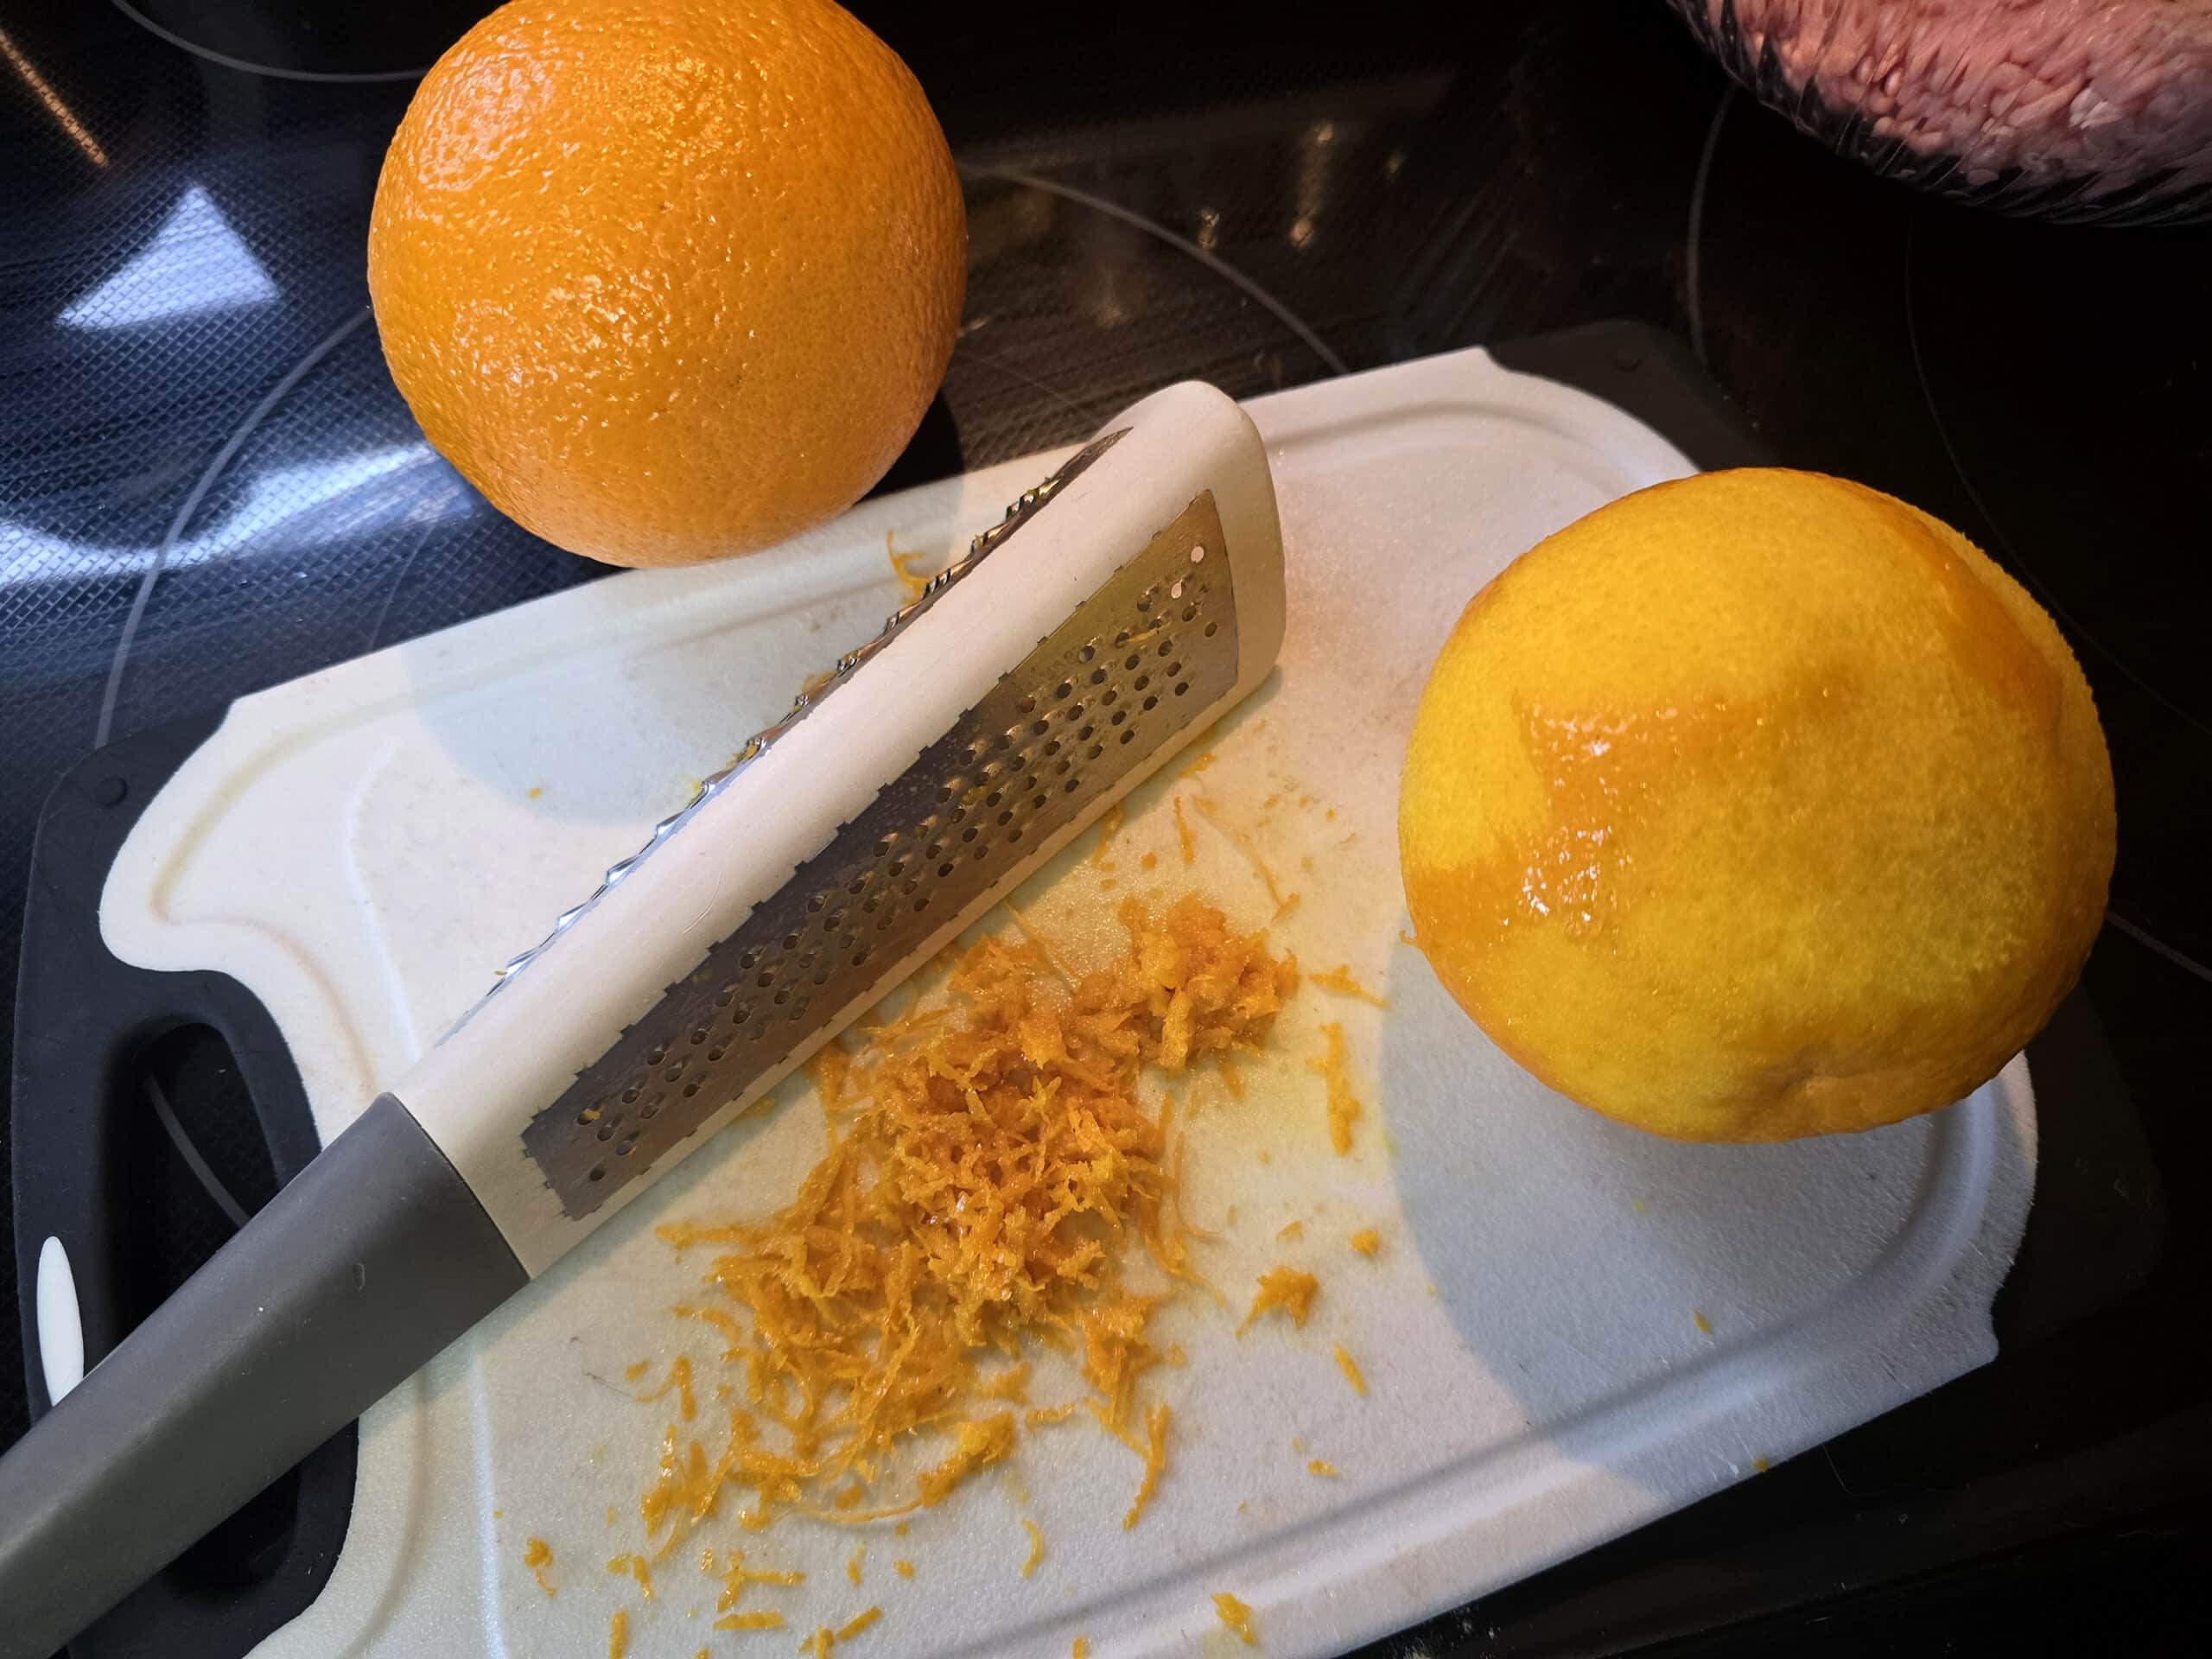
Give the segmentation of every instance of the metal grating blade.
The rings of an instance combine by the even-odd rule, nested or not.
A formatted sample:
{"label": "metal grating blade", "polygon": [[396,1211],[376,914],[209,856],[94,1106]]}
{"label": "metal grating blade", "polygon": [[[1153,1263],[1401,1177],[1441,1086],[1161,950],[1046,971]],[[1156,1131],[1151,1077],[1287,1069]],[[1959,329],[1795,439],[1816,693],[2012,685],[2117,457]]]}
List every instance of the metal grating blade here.
{"label": "metal grating blade", "polygon": [[524,1129],[523,1144],[570,1216],[587,1216],[697,1129],[713,1114],[819,1039],[839,1011],[878,995],[946,919],[1007,885],[1031,854],[1234,688],[1237,671],[1236,614],[1222,528],[1210,493],[1200,495],[832,839],[546,1108]]}

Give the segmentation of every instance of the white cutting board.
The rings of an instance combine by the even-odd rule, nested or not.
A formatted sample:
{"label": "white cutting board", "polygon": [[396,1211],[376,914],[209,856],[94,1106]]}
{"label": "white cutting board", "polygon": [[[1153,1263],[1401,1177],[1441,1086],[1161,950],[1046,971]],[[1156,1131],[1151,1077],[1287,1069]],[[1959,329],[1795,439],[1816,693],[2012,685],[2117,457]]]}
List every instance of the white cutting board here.
{"label": "white cutting board", "polygon": [[[627,1606],[633,1656],[788,1652],[794,1635],[881,1604],[855,1652],[1065,1655],[1079,1633],[1099,1657],[1230,1650],[1210,1596],[1226,1589],[1250,1605],[1268,1654],[1333,1652],[1535,1571],[1795,1453],[1993,1357],[1988,1309],[2025,1222],[2036,1133],[2024,1062],[1948,1112],[1860,1136],[1747,1148],[1676,1146],[1601,1120],[1541,1088],[1465,1021],[1408,946],[1394,849],[1397,771],[1424,671],[1463,605],[1520,550],[1609,498],[1690,470],[1679,452],[1618,410],[1465,352],[1257,399],[1285,527],[1290,626],[1278,676],[1211,741],[1216,764],[1141,791],[1103,873],[1086,836],[1022,895],[1028,920],[1081,955],[1122,895],[1198,887],[1254,926],[1274,909],[1248,856],[1195,806],[1203,793],[1301,900],[1274,932],[1311,969],[1341,963],[1389,998],[1387,1011],[1306,988],[1237,1106],[1214,1098],[1191,1128],[1189,1213],[1223,1234],[1198,1259],[1236,1306],[1188,1295],[1161,1317],[1189,1362],[1153,1379],[1176,1414],[1170,1471],[1140,1525],[1122,1530],[1137,1461],[1095,1430],[1052,1428],[898,1537],[870,1535],[863,1588],[846,1581],[853,1535],[795,1521],[754,1536],[718,1522],[704,1536],[810,1575],[804,1587],[748,1595],[785,1610],[791,1632],[719,1636],[694,1547],[662,1564],[650,1605],[605,1562],[643,1544],[635,1510],[668,1409],[634,1403],[625,1367],[685,1351],[710,1376],[713,1333],[665,1311],[690,1297],[702,1256],[679,1264],[651,1230],[664,1219],[758,1215],[782,1203],[824,1144],[821,1114],[796,1079],[773,1110],[734,1126],[363,1421],[355,1519],[317,1605],[261,1648],[265,1656],[605,1653],[613,1610]],[[885,537],[938,563],[1060,458],[1052,454],[870,503],[785,549],[711,569],[628,575],[547,598],[244,700],[141,818],[106,887],[102,925],[118,956],[152,969],[221,968],[259,994],[289,1039],[326,1141],[486,987],[490,966],[527,943],[817,670],[872,631],[897,599]],[[1349,1158],[1328,1151],[1320,1081],[1304,1064],[1339,1019],[1365,1112]],[[1231,1337],[1255,1274],[1279,1261],[1317,1272],[1322,1293],[1304,1331],[1274,1319]],[[520,1564],[527,1536],[552,1546],[550,1599]],[[1330,1357],[1340,1342],[1363,1366],[1370,1392],[1357,1397]],[[1077,1392],[1054,1360],[1031,1392],[1043,1404]],[[1198,861],[1183,866],[1170,797],[1182,796]],[[1046,1557],[1026,1580],[1024,1515],[1044,1532]],[[1384,1242],[1371,1262],[1344,1243],[1370,1225]]]}

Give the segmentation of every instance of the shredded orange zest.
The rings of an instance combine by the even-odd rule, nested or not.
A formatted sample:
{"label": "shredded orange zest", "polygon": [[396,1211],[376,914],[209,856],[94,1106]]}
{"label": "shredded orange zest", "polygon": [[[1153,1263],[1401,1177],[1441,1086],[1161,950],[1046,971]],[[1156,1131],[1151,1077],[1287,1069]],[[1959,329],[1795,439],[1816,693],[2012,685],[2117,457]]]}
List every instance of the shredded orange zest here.
{"label": "shredded orange zest", "polygon": [[1145,1450],[1145,1466],[1140,1486],[1122,1523],[1124,1530],[1133,1528],[1153,1495],[1159,1478],[1166,1467],[1166,1442],[1171,1418],[1170,1408],[1164,1403],[1154,1403],[1147,1414],[1147,1442]]}
{"label": "shredded orange zest", "polygon": [[1182,798],[1179,795],[1172,798],[1172,810],[1175,823],[1182,862],[1187,867],[1195,862],[1196,837],[1184,813]]}
{"label": "shredded orange zest", "polygon": [[861,1632],[879,1620],[882,1617],[880,1606],[871,1606],[851,1618],[835,1632],[835,1638],[839,1641],[846,1640]]}
{"label": "shredded orange zest", "polygon": [[609,1504],[606,1510],[606,1525],[611,1527],[615,1524],[617,1515],[615,1506]]}
{"label": "shredded orange zest", "polygon": [[1023,1361],[982,1380],[977,1386],[977,1392],[982,1397],[1007,1401],[1015,1403],[1026,1403],[1026,1389],[1032,1368],[1029,1362]]}
{"label": "shredded orange zest", "polygon": [[[746,1343],[745,1331],[733,1314],[720,1308],[677,1306],[670,1310],[677,1317],[698,1320],[709,1325],[724,1336],[726,1345],[721,1357],[726,1361],[741,1357]],[[715,1391],[717,1399],[728,1399],[728,1384],[718,1384]]]}
{"label": "shredded orange zest", "polygon": [[626,1609],[617,1608],[611,1616],[607,1649],[607,1659],[623,1659],[627,1650],[628,1616]]}
{"label": "shredded orange zest", "polygon": [[802,1643],[799,1651],[803,1655],[810,1655],[811,1659],[827,1659],[835,1641],[833,1632],[827,1626],[818,1626],[811,1637]]}
{"label": "shredded orange zest", "polygon": [[1342,1344],[1338,1344],[1333,1347],[1333,1357],[1339,1369],[1356,1392],[1364,1397],[1368,1391],[1363,1377],[1357,1363]]}
{"label": "shredded orange zest", "polygon": [[1693,1309],[1694,1326],[1701,1334],[1712,1335],[1714,1328],[1701,1310]]}
{"label": "shredded orange zest", "polygon": [[1307,1067],[1323,1077],[1326,1090],[1326,1118],[1332,1146],[1338,1155],[1347,1155],[1351,1150],[1352,1126],[1361,1114],[1361,1103],[1351,1092],[1345,1070],[1344,1046],[1341,1025],[1331,1021],[1322,1027],[1326,1045],[1323,1057],[1307,1061]]}
{"label": "shredded orange zest", "polygon": [[651,1360],[641,1359],[626,1367],[622,1374],[626,1382],[635,1382],[645,1376],[651,1368]]}
{"label": "shredded orange zest", "polygon": [[1045,1555],[1045,1540],[1041,1530],[1031,1518],[1025,1516],[1020,1521],[1030,1539],[1029,1552],[1021,1569],[1021,1576],[1026,1579],[1031,1577]]}
{"label": "shredded orange zest", "polygon": [[696,1414],[696,1399],[694,1392],[691,1365],[688,1356],[678,1355],[671,1361],[668,1376],[660,1386],[651,1393],[639,1397],[641,1404],[658,1402],[673,1389],[677,1393],[679,1414],[683,1421],[692,1421]]}
{"label": "shredded orange zest", "polygon": [[715,1551],[710,1547],[702,1551],[700,1564],[702,1572],[710,1578],[720,1578],[722,1586],[716,1603],[716,1611],[728,1611],[741,1599],[746,1585],[793,1586],[803,1582],[805,1575],[802,1571],[763,1571],[747,1568],[744,1552],[734,1548],[724,1553],[721,1567],[717,1568]]}
{"label": "shredded orange zest", "polygon": [[1245,1096],[1241,1073],[1233,1063],[1224,1056],[1217,1062],[1217,1071],[1222,1084],[1232,1099],[1241,1101]]}
{"label": "shredded orange zest", "polygon": [[925,559],[927,556],[921,552],[901,553],[894,546],[894,532],[886,531],[887,557],[894,577],[900,585],[903,600],[909,603],[921,597],[927,586],[928,575],[912,568],[912,563]]}
{"label": "shredded orange zest", "polygon": [[1024,1422],[1026,1427],[1033,1428],[1060,1423],[1065,1421],[1079,1408],[1080,1402],[1070,1402],[1056,1407],[1032,1408],[1025,1413]]}
{"label": "shredded orange zest", "polygon": [[1368,1228],[1355,1232],[1349,1236],[1347,1242],[1351,1249],[1361,1255],[1371,1257],[1378,1253],[1380,1242],[1379,1232],[1376,1229]]}
{"label": "shredded orange zest", "polygon": [[1210,750],[1200,753],[1179,774],[1184,778],[1194,777],[1201,773],[1216,763],[1218,755]]}
{"label": "shredded orange zest", "polygon": [[533,1536],[527,1539],[521,1560],[523,1565],[531,1572],[539,1587],[550,1598],[556,1596],[556,1587],[547,1580],[543,1569],[552,1562],[553,1555],[550,1548],[542,1538]]}
{"label": "shredded orange zest", "polygon": [[1271,924],[1279,924],[1288,917],[1297,909],[1302,899],[1302,893],[1294,891],[1279,904],[1271,919]]}
{"label": "shredded orange zest", "polygon": [[893,1528],[894,1535],[902,1538],[908,1535],[910,1529],[910,1522],[901,1520],[897,1522]]}
{"label": "shredded orange zest", "polygon": [[1200,796],[1193,801],[1197,810],[1226,836],[1239,850],[1260,876],[1279,915],[1287,910],[1287,902],[1272,870],[1261,855],[1252,836],[1230,823],[1217,804],[1207,797]]}
{"label": "shredded orange zest", "polygon": [[846,1573],[849,1582],[858,1587],[862,1582],[862,1564],[866,1551],[865,1544],[855,1548],[847,1564]]}
{"label": "shredded orange zest", "polygon": [[1334,1465],[1325,1460],[1316,1459],[1309,1461],[1306,1466],[1308,1474],[1319,1478],[1337,1478],[1339,1472]]}
{"label": "shredded orange zest", "polygon": [[806,1064],[807,1076],[817,1090],[826,1122],[834,1129],[837,1109],[843,1103],[851,1061],[849,1052],[834,1039],[820,1048]]}
{"label": "shredded orange zest", "polygon": [[1276,1235],[1277,1242],[1284,1242],[1302,1239],[1304,1232],[1302,1220],[1294,1219],[1284,1225]]}
{"label": "shredded orange zest", "polygon": [[1313,973],[1310,977],[1315,985],[1333,994],[1355,998],[1381,1008],[1389,1007],[1387,999],[1370,990],[1350,974],[1348,963],[1340,963],[1336,969]]}
{"label": "shredded orange zest", "polygon": [[712,1628],[717,1631],[734,1630],[762,1630],[785,1628],[785,1620],[782,1613],[772,1609],[758,1611],[732,1614],[715,1620]]}
{"label": "shredded orange zest", "polygon": [[611,1573],[632,1575],[639,1586],[645,1600],[652,1601],[655,1594],[649,1564],[641,1554],[616,1555],[607,1562],[607,1569]]}
{"label": "shredded orange zest", "polygon": [[893,1565],[895,1572],[902,1578],[912,1579],[915,1574],[915,1567],[912,1561],[903,1558],[894,1559]]}
{"label": "shredded orange zest", "polygon": [[[737,1524],[755,1530],[787,1511],[853,1525],[938,1504],[969,1476],[1011,1454],[1018,1438],[1015,1413],[976,1411],[982,1402],[1020,1398],[1024,1340],[1078,1341],[1092,1409],[1117,1434],[1135,1418],[1141,1380],[1160,1359],[1147,1332],[1159,1295],[1135,1294],[1122,1283],[1120,1250],[1135,1241],[1169,1277],[1199,1282],[1178,1210],[1172,1103],[1153,1116],[1138,1102],[1145,1067],[1180,1077],[1196,1062],[1257,1052],[1298,978],[1294,959],[1271,956],[1262,936],[1233,933],[1220,911],[1187,896],[1158,916],[1133,899],[1122,905],[1127,952],[1063,988],[1039,944],[992,936],[963,953],[951,971],[946,1006],[907,1011],[862,1033],[840,1090],[852,1109],[790,1205],[762,1224],[671,1223],[658,1231],[674,1248],[716,1247],[703,1278],[714,1305],[690,1310],[728,1338],[728,1376],[741,1386],[698,1432],[672,1425],[663,1439],[657,1479],[639,1501],[648,1537],[666,1550],[741,1496]],[[880,1491],[897,1452],[949,1436],[950,1449],[916,1474],[911,1498],[884,1508],[836,1507],[850,1494]],[[993,1352],[1015,1363],[987,1371]]]}
{"label": "shredded orange zest", "polygon": [[1073,1638],[1071,1655],[1071,1659],[1089,1659],[1090,1648],[1087,1637],[1078,1635]]}
{"label": "shredded orange zest", "polygon": [[1105,809],[1097,821],[1098,839],[1089,861],[1092,865],[1106,868],[1106,857],[1112,842],[1122,826],[1125,819],[1125,806],[1118,801]]}
{"label": "shredded orange zest", "polygon": [[1755,1456],[1751,1460],[1752,1466],[1756,1471],[1764,1473],[1769,1471],[1772,1466],[1768,1459],[1762,1456]]}
{"label": "shredded orange zest", "polygon": [[1409,930],[1401,929],[1398,933],[1398,938],[1402,944],[1414,948],[1419,948],[1419,940]]}
{"label": "shredded orange zest", "polygon": [[1217,1592],[1211,1597],[1218,1617],[1223,1624],[1237,1635],[1245,1646],[1257,1646],[1257,1637],[1252,1624],[1251,1609],[1235,1596],[1227,1592]]}
{"label": "shredded orange zest", "polygon": [[1148,849],[1140,858],[1139,866],[1141,870],[1149,871],[1156,867],[1158,861],[1158,854]]}
{"label": "shredded orange zest", "polygon": [[1241,1336],[1255,1320],[1272,1309],[1281,1308],[1289,1315],[1295,1327],[1302,1328],[1309,1314],[1313,1300],[1318,1290],[1318,1281],[1313,1274],[1279,1265],[1262,1274],[1257,1281],[1257,1287],[1249,1312],[1235,1333]]}
{"label": "shredded orange zest", "polygon": [[1071,989],[1077,986],[1077,977],[1046,938],[1009,900],[1003,901],[1004,907],[1025,938],[1034,946],[1065,985]]}

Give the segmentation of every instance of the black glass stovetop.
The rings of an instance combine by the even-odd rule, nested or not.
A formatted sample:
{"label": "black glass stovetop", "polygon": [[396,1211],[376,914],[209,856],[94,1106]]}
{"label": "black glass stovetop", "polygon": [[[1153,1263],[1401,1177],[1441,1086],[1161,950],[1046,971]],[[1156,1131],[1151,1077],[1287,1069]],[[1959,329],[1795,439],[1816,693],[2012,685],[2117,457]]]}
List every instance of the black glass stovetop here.
{"label": "black glass stovetop", "polygon": [[[2212,228],[2111,231],[2015,221],[1919,196],[1835,159],[1733,91],[1659,0],[1504,0],[1441,20],[1413,5],[1052,6],[856,6],[909,60],[930,92],[967,175],[972,243],[969,313],[944,391],[891,486],[1065,443],[1160,383],[1198,376],[1241,396],[1450,349],[1628,318],[1679,335],[1777,461],[1859,478],[1955,523],[2011,569],[2059,619],[2095,687],[2118,776],[2121,840],[2108,926],[2045,1050],[2095,1083],[2084,1121],[2045,1125],[2034,1218],[1999,1313],[1995,1363],[1757,1480],[1375,1649],[1402,1655],[1924,1651],[2202,1652],[2212,1637],[2202,1567],[2212,1557],[2212,1382],[2197,1362],[2212,1243],[2207,1086],[2186,1033],[2212,1018],[2212,658],[2197,601],[2212,537]],[[486,5],[88,0],[68,8],[0,4],[0,1005],[11,1000],[31,835],[47,788],[95,747],[365,651],[603,574],[507,524],[427,448],[386,377],[365,308],[362,241],[381,151],[421,69]],[[27,1422],[7,1211],[0,1206],[0,1446]]]}

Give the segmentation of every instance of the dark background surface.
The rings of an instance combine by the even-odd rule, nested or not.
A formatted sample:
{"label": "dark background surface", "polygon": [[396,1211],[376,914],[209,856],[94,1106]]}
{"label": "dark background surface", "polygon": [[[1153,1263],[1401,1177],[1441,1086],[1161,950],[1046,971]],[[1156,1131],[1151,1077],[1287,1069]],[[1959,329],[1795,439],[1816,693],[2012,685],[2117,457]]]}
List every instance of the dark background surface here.
{"label": "dark background surface", "polygon": [[[858,8],[916,67],[969,175],[972,250],[968,318],[943,397],[892,482],[908,483],[1077,438],[1137,394],[1189,375],[1243,395],[1440,351],[1625,317],[1681,336],[1779,461],[1855,476],[1954,522],[2013,570],[2061,620],[2095,688],[2113,755],[2122,827],[2111,916],[2077,996],[2035,1055],[2046,1099],[2037,1210],[2000,1313],[1998,1363],[1770,1474],[1378,1649],[1389,1654],[1953,1651],[2197,1653],[2211,1643],[2212,1386],[2199,1362],[2207,1300],[2207,1088],[2187,1033],[2211,1019],[2212,677],[2198,607],[2212,462],[2212,231],[2043,226],[1924,199],[1833,158],[1728,86],[1658,0],[1509,0],[1440,23],[1404,7],[1022,7],[984,4]],[[498,518],[418,439],[364,321],[363,238],[381,150],[420,70],[483,6],[139,3],[0,10],[0,1007],[10,1001],[31,834],[47,787],[95,746],[316,667],[599,574]],[[226,1226],[173,1180],[142,1222],[149,1249],[197,1259]],[[0,1225],[0,1445],[27,1421],[8,1230]],[[151,1062],[217,1139],[222,1090],[202,1057],[165,1052]],[[1264,288],[1300,327],[1255,302],[1207,258]]]}

